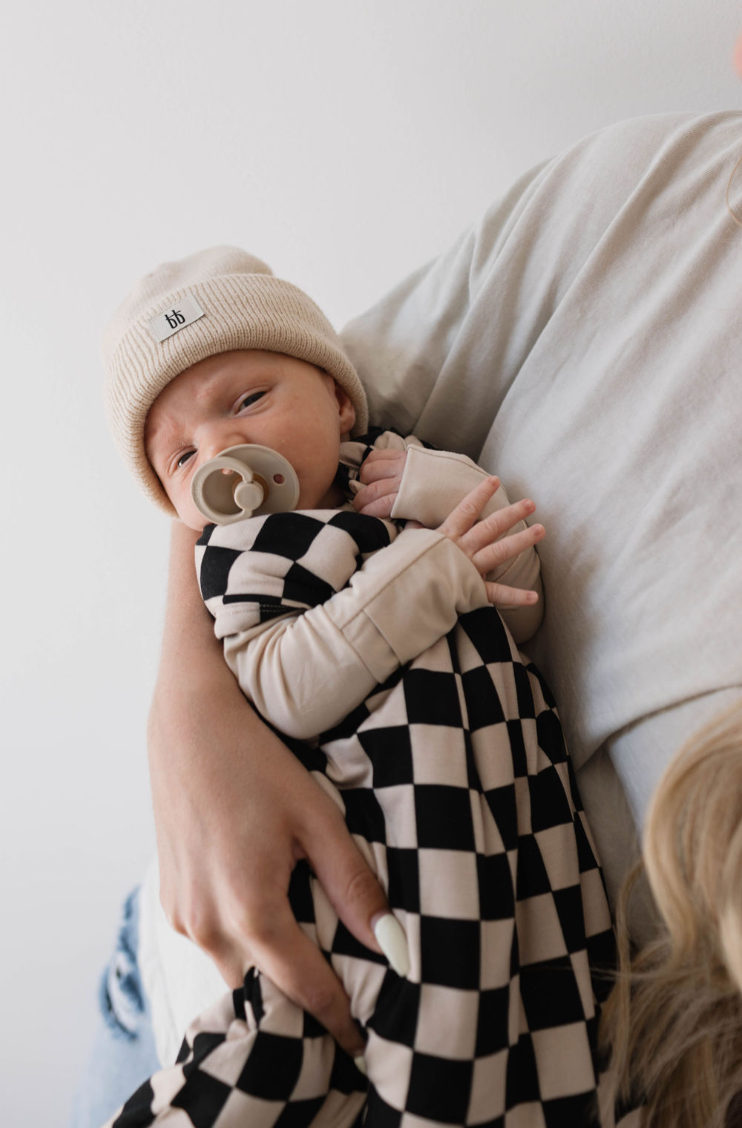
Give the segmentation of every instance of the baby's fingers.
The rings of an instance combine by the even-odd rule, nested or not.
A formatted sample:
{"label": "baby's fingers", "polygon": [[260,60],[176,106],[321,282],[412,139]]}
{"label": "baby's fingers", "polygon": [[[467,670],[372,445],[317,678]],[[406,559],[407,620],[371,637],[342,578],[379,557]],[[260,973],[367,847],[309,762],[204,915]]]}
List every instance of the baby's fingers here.
{"label": "baby's fingers", "polygon": [[[490,476],[485,478],[471,491],[464,498],[452,511],[446,520],[439,528],[439,532],[454,539],[460,537],[472,528],[489,499],[496,493],[500,485],[500,478]],[[491,534],[487,539],[492,540]]]}
{"label": "baby's fingers", "polygon": [[372,516],[384,518],[389,518],[398,494],[399,483],[393,479],[383,478],[366,485],[356,493],[353,499],[353,504],[356,511]]}
{"label": "baby's fingers", "polygon": [[545,536],[545,528],[539,524],[534,524],[517,533],[505,536],[493,543],[487,544],[482,548],[473,552],[471,559],[483,576],[516,557],[536,544]]}
{"label": "baby's fingers", "polygon": [[406,451],[389,450],[371,451],[364,461],[360,471],[359,479],[364,485],[370,484],[383,478],[394,477],[400,477],[406,460]]}
{"label": "baby's fingers", "polygon": [[494,582],[485,581],[485,586],[489,603],[493,606],[503,608],[535,605],[539,597],[536,591],[515,588]]}
{"label": "baby's fingers", "polygon": [[504,541],[509,530],[520,524],[535,512],[536,506],[531,499],[525,498],[494,512],[476,524],[467,534],[467,542],[474,552],[493,543],[500,538]]}

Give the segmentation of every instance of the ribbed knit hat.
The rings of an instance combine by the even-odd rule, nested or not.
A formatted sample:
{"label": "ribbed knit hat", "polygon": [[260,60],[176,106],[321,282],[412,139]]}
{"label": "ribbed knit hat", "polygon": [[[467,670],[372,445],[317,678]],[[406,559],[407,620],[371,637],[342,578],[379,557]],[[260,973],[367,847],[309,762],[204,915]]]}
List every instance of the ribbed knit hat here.
{"label": "ribbed knit hat", "polygon": [[113,316],[103,336],[103,356],[107,374],[105,393],[107,413],[116,444],[125,462],[150,498],[171,515],[175,512],[147,458],[144,445],[144,429],[147,413],[160,392],[181,372],[209,356],[232,350],[259,349],[286,354],[310,363],[328,372],[349,395],[356,412],[355,434],[367,431],[368,413],[365,392],[332,327],[315,303],[297,287],[274,276],[267,264],[237,248],[224,246],[202,251],[175,262],[165,263],[143,278]]}

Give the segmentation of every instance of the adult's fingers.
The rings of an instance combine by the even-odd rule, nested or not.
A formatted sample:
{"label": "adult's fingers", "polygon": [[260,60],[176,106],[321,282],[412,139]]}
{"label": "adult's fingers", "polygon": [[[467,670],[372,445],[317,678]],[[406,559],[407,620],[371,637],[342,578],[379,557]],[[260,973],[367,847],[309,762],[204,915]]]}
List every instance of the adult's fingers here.
{"label": "adult's fingers", "polygon": [[314,829],[309,828],[307,855],[328,898],[345,925],[361,943],[385,956],[393,970],[403,978],[408,974],[410,963],[407,939],[401,926],[391,912],[385,895],[375,876],[351,837],[345,824],[338,812],[335,819],[323,818]]}
{"label": "adult's fingers", "polygon": [[250,946],[255,965],[263,972],[295,1003],[313,1015],[333,1036],[352,1057],[363,1053],[363,1040],[351,1015],[349,1002],[342,984],[315,944],[303,933],[293,916],[288,901],[283,900],[276,903],[269,918],[257,923],[253,922],[251,929]]}
{"label": "adult's fingers", "polygon": [[353,840],[339,812],[331,817],[318,809],[308,813],[306,829],[299,840],[324,891],[343,923],[361,943],[377,952],[383,951],[373,930],[379,918],[390,912],[386,897],[374,874]]}
{"label": "adult's fingers", "polygon": [[[398,975],[406,975],[409,968],[409,955],[403,930],[391,913],[383,890],[351,837],[339,811],[317,804],[306,811],[302,826],[298,830],[298,841],[328,899],[347,928],[364,946],[385,955]],[[317,950],[298,929],[302,942],[297,939],[297,926],[291,933],[290,944],[284,938],[280,925],[275,932],[259,938],[257,945],[252,945],[256,953],[265,948],[265,969],[282,989],[318,1018],[350,1054],[362,1053],[358,1031],[351,1019],[347,1001],[341,987],[340,993],[327,975],[317,978]]]}

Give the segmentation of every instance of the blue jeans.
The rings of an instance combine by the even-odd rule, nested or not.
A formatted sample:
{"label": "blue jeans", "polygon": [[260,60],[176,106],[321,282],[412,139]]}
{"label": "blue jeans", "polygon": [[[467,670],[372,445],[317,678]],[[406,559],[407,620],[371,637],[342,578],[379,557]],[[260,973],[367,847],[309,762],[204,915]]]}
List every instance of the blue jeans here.
{"label": "blue jeans", "polygon": [[90,1057],[74,1100],[70,1128],[100,1128],[135,1090],[160,1067],[156,1052],[148,1004],[143,991],[137,960],[139,921],[139,888],[130,893],[124,904],[114,953],[101,978],[99,993],[101,1017]]}

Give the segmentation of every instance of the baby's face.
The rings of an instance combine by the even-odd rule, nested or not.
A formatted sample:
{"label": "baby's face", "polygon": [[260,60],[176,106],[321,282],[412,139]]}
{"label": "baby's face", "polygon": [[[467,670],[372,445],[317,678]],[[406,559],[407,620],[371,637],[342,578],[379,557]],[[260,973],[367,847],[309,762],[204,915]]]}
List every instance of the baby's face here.
{"label": "baby's face", "polygon": [[236,350],[209,357],[181,373],[161,393],[149,411],[145,427],[146,454],[181,520],[192,529],[201,531],[206,522],[191,500],[191,483],[196,469],[228,447],[240,444],[260,444],[285,456],[295,469],[301,489],[297,508],[316,508],[337,503],[331,488],[337,470],[341,437],[350,432],[356,417],[348,396],[328,374],[310,364],[285,355],[261,350]]}

